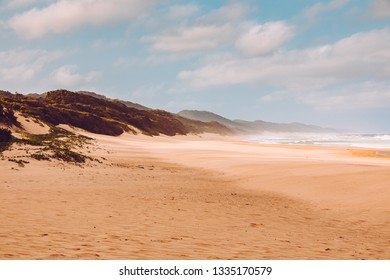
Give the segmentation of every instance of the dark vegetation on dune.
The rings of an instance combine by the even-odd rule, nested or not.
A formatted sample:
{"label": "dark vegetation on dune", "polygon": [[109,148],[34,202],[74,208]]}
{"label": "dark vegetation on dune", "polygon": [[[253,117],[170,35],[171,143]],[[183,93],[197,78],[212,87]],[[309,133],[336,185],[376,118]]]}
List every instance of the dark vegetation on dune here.
{"label": "dark vegetation on dune", "polygon": [[42,97],[34,97],[0,91],[0,103],[9,110],[18,111],[22,113],[36,118],[50,125],[67,124],[94,133],[116,136],[121,135],[124,131],[136,133],[134,129],[138,129],[144,134],[152,136],[162,134],[170,136],[177,135],[184,135],[189,133],[212,132],[224,134],[232,133],[229,129],[224,126],[214,122],[206,123],[186,119],[165,111],[159,110],[143,110],[127,106],[122,102],[118,100],[112,100],[100,98],[86,94],[62,90],[46,92]]}
{"label": "dark vegetation on dune", "polygon": [[[9,109],[4,107],[0,103],[0,125],[2,125],[6,127],[15,126],[20,126],[20,124],[18,123],[13,111]],[[0,127],[0,152],[1,152],[8,148],[12,143],[13,138],[11,132],[8,128],[4,128]]]}
{"label": "dark vegetation on dune", "polygon": [[9,129],[5,128],[0,128],[0,154],[4,160],[3,152],[11,148],[12,144],[18,144],[18,150],[23,150],[27,153],[24,155],[16,156],[8,158],[8,160],[16,163],[22,167],[29,162],[23,159],[26,158],[32,158],[41,161],[41,160],[50,161],[54,159],[65,162],[79,164],[84,163],[88,160],[94,160],[100,162],[100,161],[85,155],[77,150],[77,148],[81,148],[90,143],[92,139],[85,136],[75,134],[64,129],[53,127],[48,134],[37,135],[25,133],[23,138],[14,137]]}
{"label": "dark vegetation on dune", "polygon": [[[88,160],[94,160],[86,155],[76,150],[89,144],[92,139],[85,136],[75,134],[66,130],[50,125],[50,133],[38,135],[28,133],[22,129],[22,125],[18,122],[13,109],[20,109],[21,106],[17,98],[24,100],[23,97],[13,95],[8,92],[0,91],[0,151],[1,159],[5,159],[3,152],[12,148],[13,143],[17,145],[19,150],[25,151],[24,155],[8,157],[8,161],[15,162],[21,167],[25,166],[29,162],[24,159],[31,158],[38,160],[45,160],[50,161],[54,159],[66,162],[78,164],[84,163]],[[21,133],[21,136],[15,137],[12,133],[11,129],[15,129]],[[24,113],[29,112],[26,109]]]}
{"label": "dark vegetation on dune", "polygon": [[11,131],[8,129],[0,128],[0,143],[7,143],[11,141],[12,137]]}
{"label": "dark vegetation on dune", "polygon": [[17,120],[12,109],[9,107],[3,106],[1,101],[2,91],[0,91],[0,124],[2,124],[6,126],[14,126],[19,127],[20,125]]}
{"label": "dark vegetation on dune", "polygon": [[0,153],[5,150],[9,147],[12,141],[12,135],[10,130],[2,128],[0,128]]}
{"label": "dark vegetation on dune", "polygon": [[28,135],[27,139],[23,139],[18,141],[20,143],[31,146],[36,147],[35,152],[31,154],[31,157],[37,160],[47,160],[56,159],[62,161],[76,163],[85,163],[87,159],[92,161],[93,159],[74,149],[85,147],[83,145],[89,144],[92,139],[88,137],[81,135],[77,135],[64,129],[53,127],[55,128],[51,128],[50,133],[47,134],[35,135],[32,134]]}

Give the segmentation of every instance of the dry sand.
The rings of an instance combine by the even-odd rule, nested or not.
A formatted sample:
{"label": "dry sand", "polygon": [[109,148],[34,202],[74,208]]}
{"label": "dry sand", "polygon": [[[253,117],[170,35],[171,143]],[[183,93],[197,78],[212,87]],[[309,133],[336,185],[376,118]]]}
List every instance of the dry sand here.
{"label": "dry sand", "polygon": [[119,137],[90,135],[98,140],[91,154],[99,158],[106,158],[103,164],[90,164],[83,167],[55,162],[40,162],[32,159],[25,167],[0,159],[0,259],[390,259],[390,157],[376,156],[376,151],[339,148],[299,147],[250,144],[238,140],[215,136],[159,137],[133,136],[126,134]]}

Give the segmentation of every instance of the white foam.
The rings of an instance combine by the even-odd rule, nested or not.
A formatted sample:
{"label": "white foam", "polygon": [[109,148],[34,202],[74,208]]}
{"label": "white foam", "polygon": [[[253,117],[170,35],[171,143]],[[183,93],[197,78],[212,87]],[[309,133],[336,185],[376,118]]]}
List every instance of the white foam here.
{"label": "white foam", "polygon": [[268,144],[285,144],[296,145],[329,146],[348,147],[379,148],[390,149],[390,134],[316,134],[280,133],[265,133],[257,135],[253,135],[246,138],[247,141]]}

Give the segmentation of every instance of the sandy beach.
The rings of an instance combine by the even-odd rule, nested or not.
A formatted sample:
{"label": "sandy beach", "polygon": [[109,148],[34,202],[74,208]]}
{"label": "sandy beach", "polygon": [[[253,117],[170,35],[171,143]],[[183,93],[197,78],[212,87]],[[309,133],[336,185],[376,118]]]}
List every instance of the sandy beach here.
{"label": "sandy beach", "polygon": [[[362,149],[266,145],[248,143],[238,139],[210,135],[166,137],[152,137],[123,134],[120,138],[84,133],[97,140],[87,149],[89,154],[100,159],[102,163],[90,163],[82,166],[52,162],[31,160],[23,167],[6,160],[0,160],[0,259],[390,259],[390,157],[384,156],[389,151]],[[17,149],[3,154],[19,153]]]}

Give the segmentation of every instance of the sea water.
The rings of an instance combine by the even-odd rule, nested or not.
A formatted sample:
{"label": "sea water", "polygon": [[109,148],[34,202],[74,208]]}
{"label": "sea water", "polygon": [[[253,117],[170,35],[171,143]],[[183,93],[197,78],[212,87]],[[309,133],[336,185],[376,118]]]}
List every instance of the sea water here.
{"label": "sea water", "polygon": [[294,145],[317,146],[326,146],[349,147],[390,149],[390,134],[323,134],[301,133],[262,133],[257,135],[253,135],[246,137],[247,141],[266,144],[283,144]]}

